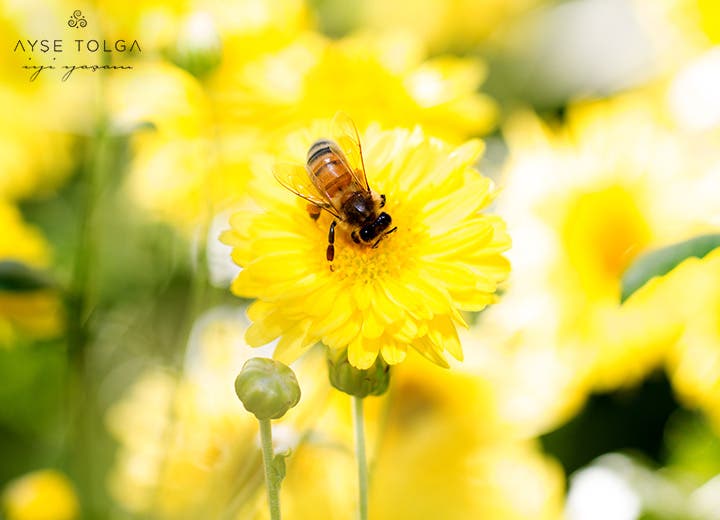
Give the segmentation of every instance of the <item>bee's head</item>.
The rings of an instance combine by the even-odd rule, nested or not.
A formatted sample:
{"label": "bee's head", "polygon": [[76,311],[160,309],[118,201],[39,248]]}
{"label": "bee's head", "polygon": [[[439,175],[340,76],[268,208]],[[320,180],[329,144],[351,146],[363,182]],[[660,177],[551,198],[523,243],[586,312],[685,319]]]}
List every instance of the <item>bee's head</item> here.
{"label": "bee's head", "polygon": [[367,243],[372,241],[385,232],[392,222],[390,215],[382,211],[374,221],[362,227],[359,232],[359,236],[362,241]]}

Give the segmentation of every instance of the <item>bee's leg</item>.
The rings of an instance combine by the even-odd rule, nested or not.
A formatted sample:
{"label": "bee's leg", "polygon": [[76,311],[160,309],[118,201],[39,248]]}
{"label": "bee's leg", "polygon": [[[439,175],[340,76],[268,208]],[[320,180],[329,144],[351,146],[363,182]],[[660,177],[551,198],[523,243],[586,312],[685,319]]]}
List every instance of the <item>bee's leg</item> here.
{"label": "bee's leg", "polygon": [[[337,220],[333,220],[332,224],[330,226],[328,234],[328,246],[326,252],[326,258],[328,262],[332,262],[334,258],[334,254],[335,228],[337,224]],[[332,271],[332,263],[330,267]]]}
{"label": "bee's leg", "polygon": [[397,226],[382,234],[375,242],[372,246],[373,249],[378,247],[379,244],[383,238],[392,233],[396,231],[397,231]]}
{"label": "bee's leg", "polygon": [[361,242],[356,230],[353,230],[351,233],[351,237],[354,242],[358,244],[362,243]]}
{"label": "bee's leg", "polygon": [[383,194],[381,194],[380,197],[380,208],[382,208],[385,206],[386,202],[386,196]]}
{"label": "bee's leg", "polygon": [[319,217],[321,213],[321,208],[315,204],[309,203],[307,205],[307,210],[310,217],[314,220],[318,220]]}

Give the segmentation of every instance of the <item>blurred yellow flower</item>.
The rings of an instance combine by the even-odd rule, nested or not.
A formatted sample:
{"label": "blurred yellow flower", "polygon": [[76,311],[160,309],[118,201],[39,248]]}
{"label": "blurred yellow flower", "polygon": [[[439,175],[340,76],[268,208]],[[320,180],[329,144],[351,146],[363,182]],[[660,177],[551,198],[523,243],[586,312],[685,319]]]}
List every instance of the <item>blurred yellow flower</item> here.
{"label": "blurred yellow flower", "polygon": [[543,456],[534,443],[527,441],[525,432],[506,422],[498,413],[497,389],[492,382],[465,371],[442,371],[433,366],[416,362],[398,368],[393,375],[394,380],[389,398],[387,427],[378,438],[372,477],[371,514],[372,518],[437,518],[458,519],[477,518],[518,519],[525,518],[560,519],[562,506],[563,472],[557,464]]}
{"label": "blurred yellow flower", "polygon": [[109,86],[107,100],[114,124],[122,128],[135,130],[132,138],[133,154],[126,186],[132,199],[162,219],[170,220],[184,230],[192,229],[202,217],[207,219],[215,201],[223,199],[229,187],[234,186],[235,177],[228,174],[218,179],[217,156],[218,146],[214,143],[210,103],[198,81],[190,74],[166,62],[149,62],[137,67],[132,75],[117,75]]}
{"label": "blurred yellow flower", "polygon": [[91,20],[101,27],[103,34],[107,35],[112,38],[128,38],[141,42],[141,49],[146,53],[156,52],[170,45],[184,14],[191,11],[192,2],[187,0],[176,1],[160,0],[143,0],[135,4],[133,9],[128,9],[125,3],[115,0],[107,0],[98,4],[94,12],[88,14]]}
{"label": "blurred yellow flower", "polygon": [[[372,517],[380,519],[439,517],[453,519],[483,517],[512,520],[526,518],[559,519],[562,506],[563,475],[557,464],[543,455],[522,429],[498,416],[495,383],[460,370],[445,371],[412,354],[406,363],[396,368],[388,397],[367,400],[368,444],[372,471],[370,503]],[[256,419],[242,409],[231,388],[235,373],[253,351],[243,341],[244,325],[236,310],[217,309],[202,317],[194,329],[182,376],[156,370],[140,378],[108,414],[109,427],[121,444],[110,479],[111,493],[125,509],[157,518],[267,518]],[[295,366],[304,396],[288,416],[273,423],[276,452],[292,448],[281,493],[282,513],[289,518],[352,518],[356,473],[352,449],[353,433],[348,396],[328,387],[323,352],[317,349]]]}
{"label": "blurred yellow flower", "polygon": [[553,303],[554,296],[510,286],[498,304],[488,309],[468,331],[460,336],[469,353],[463,364],[466,371],[490,382],[495,390],[494,395],[499,420],[530,437],[546,433],[557,427],[578,412],[590,390],[589,376],[585,357],[576,349],[568,348],[568,338],[560,335],[557,329],[558,310]]}
{"label": "blurred yellow flower", "polygon": [[[29,197],[50,195],[69,176],[73,162],[71,154],[72,136],[86,116],[82,110],[78,110],[78,95],[68,93],[47,82],[28,82],[28,76],[20,68],[24,55],[12,52],[12,44],[0,49],[0,117],[0,216],[0,262],[18,262],[34,268],[46,268],[50,260],[50,248],[39,230],[23,221],[19,210],[13,205],[16,200]],[[61,326],[61,304],[56,294],[48,290],[12,291],[0,287],[0,346],[12,345],[20,337],[46,338],[57,333]],[[23,25],[32,7],[24,4],[10,7],[3,4],[0,10],[0,31],[11,41],[21,38]]]}
{"label": "blurred yellow flower", "polygon": [[401,29],[421,36],[433,49],[446,51],[450,49],[464,51],[477,45],[487,38],[499,27],[541,3],[543,0],[424,0],[418,2],[411,2],[404,0],[393,2],[385,2],[381,0],[369,0],[362,3],[360,16],[363,23],[375,29]]}
{"label": "blurred yellow flower", "polygon": [[3,511],[7,520],[73,520],[79,517],[79,503],[72,484],[65,475],[55,470],[39,470],[27,474],[9,483],[2,494]]}
{"label": "blurred yellow flower", "polygon": [[[533,518],[550,520],[561,518],[564,480],[560,466],[540,453],[536,445],[498,417],[494,384],[460,370],[446,371],[419,360],[419,356],[411,354],[406,362],[394,370],[389,395],[378,399],[368,398],[367,431],[369,435],[370,479],[370,517],[380,519],[442,518],[447,519],[489,518],[504,520]],[[348,397],[333,391],[333,400],[317,422],[314,436],[298,447],[289,461],[288,472],[283,488],[283,511],[291,518],[307,518],[312,517],[350,519],[355,484],[351,424]]]}
{"label": "blurred yellow flower", "polygon": [[39,194],[49,194],[69,176],[71,160],[70,150],[71,138],[68,134],[53,129],[54,125],[61,125],[60,116],[55,121],[52,106],[52,92],[48,91],[33,95],[9,88],[3,84],[0,88],[0,162],[3,166],[3,171],[0,177],[0,199],[17,199]]}
{"label": "blurred yellow flower", "polygon": [[222,39],[222,61],[224,67],[234,68],[254,59],[259,55],[277,50],[282,48],[304,31],[312,29],[313,19],[308,3],[303,0],[244,0],[230,4],[221,0],[201,0],[197,9],[210,14]]}
{"label": "blurred yellow flower", "polygon": [[497,109],[493,101],[477,91],[486,74],[485,66],[477,60],[449,57],[427,58],[427,52],[416,38],[396,33],[362,34],[331,40],[316,33],[305,33],[277,52],[263,54],[242,67],[221,67],[209,87],[219,106],[223,126],[241,125],[266,132],[269,142],[282,135],[290,128],[296,128],[315,118],[331,118],[338,109],[357,113],[357,124],[362,128],[375,121],[388,126],[412,126],[418,123],[431,135],[459,142],[471,136],[487,133],[495,124]]}
{"label": "blurred yellow flower", "polygon": [[698,0],[697,4],[700,17],[700,26],[711,42],[715,44],[720,43],[720,4],[712,0]]}
{"label": "blurred yellow flower", "polygon": [[[398,229],[373,248],[355,244],[341,225],[336,233],[333,272],[325,257],[331,216],[327,214],[314,221],[307,214],[305,201],[280,187],[267,170],[252,183],[250,194],[257,206],[232,215],[231,229],[223,234],[222,240],[233,247],[232,259],[244,268],[231,286],[236,295],[256,299],[247,312],[254,323],[248,330],[247,341],[255,347],[281,337],[274,355],[288,363],[319,341],[338,351],[347,349],[350,363],[361,369],[371,366],[379,355],[390,365],[403,361],[410,346],[435,363],[447,367],[444,351],[461,360],[463,355],[455,326],[465,326],[460,310],[478,311],[494,301],[497,284],[506,277],[510,266],[501,254],[511,245],[501,218],[481,213],[495,196],[491,182],[472,168],[483,148],[477,140],[455,148],[424,135],[421,131],[381,131],[376,128],[369,130],[363,142],[365,163],[371,188],[387,196],[385,209]],[[302,162],[314,134],[311,130],[290,140],[290,156]]]}
{"label": "blurred yellow flower", "polygon": [[115,466],[110,476],[109,485],[112,496],[129,511],[136,513],[143,512],[157,518],[182,518],[217,517],[229,505],[237,491],[254,492],[262,489],[261,461],[259,451],[254,449],[255,425],[232,392],[232,382],[239,367],[235,361],[242,355],[242,350],[235,350],[243,329],[241,320],[234,323],[221,314],[198,323],[188,354],[187,374],[183,377],[158,369],[148,371],[135,382],[125,397],[110,409],[107,418],[108,428],[120,444]]}
{"label": "blurred yellow flower", "polygon": [[[121,1],[102,2],[96,14],[110,34],[134,35],[142,44],[143,54],[136,57],[133,74],[113,74],[108,86],[107,104],[114,126],[136,131],[132,142],[134,152],[128,182],[129,193],[143,208],[191,233],[198,224],[206,224],[213,215],[242,192],[246,178],[234,167],[238,162],[244,164],[248,153],[257,149],[257,135],[231,135],[218,131],[219,108],[214,97],[192,73],[210,73],[219,62],[232,71],[258,56],[283,47],[309,26],[308,8],[302,0],[243,0],[230,4],[213,0],[173,2],[165,0],[145,0],[129,11]],[[139,130],[141,124],[150,124]]]}
{"label": "blurred yellow flower", "polygon": [[241,0],[230,3],[214,0],[143,0],[135,4],[133,9],[128,9],[126,4],[117,0],[106,0],[97,6],[97,18],[101,23],[106,34],[130,37],[139,41],[145,54],[170,53],[178,46],[202,45],[203,39],[214,35],[202,31],[215,32],[223,41],[223,47],[229,42],[239,47],[243,44],[246,51],[253,52],[259,47],[270,50],[309,25],[309,16],[305,2],[301,0]]}
{"label": "blurred yellow flower", "polygon": [[152,125],[152,129],[159,135],[170,137],[194,137],[206,131],[211,122],[209,114],[209,102],[201,86],[194,77],[174,65],[161,61],[149,61],[136,67],[132,74],[118,74],[113,76],[113,81],[109,84],[106,101],[115,125],[121,128],[130,130],[144,123]]}
{"label": "blurred yellow flower", "polygon": [[48,245],[38,229],[24,222],[18,209],[11,205],[0,201],[0,227],[4,231],[0,236],[0,260],[12,260],[29,264],[38,267],[45,267],[50,261],[50,251]]}
{"label": "blurred yellow flower", "polygon": [[[42,2],[34,0],[26,2],[0,2],[0,31],[6,39],[6,44],[0,48],[0,148],[0,162],[3,168],[0,177],[0,200],[16,200],[30,197],[51,195],[70,175],[76,159],[73,155],[77,135],[88,133],[95,107],[92,102],[91,77],[75,81],[72,88],[65,88],[60,79],[45,72],[34,81],[29,81],[31,72],[20,67],[39,63],[40,52],[28,53],[14,50],[14,44],[19,40],[25,41],[32,34],[55,34],[58,26],[63,27],[67,16],[62,2]],[[40,10],[44,16],[36,16]]]}
{"label": "blurred yellow flower", "polygon": [[[53,291],[44,289],[36,290],[11,291],[0,288],[0,346],[12,344],[18,335],[44,338],[52,336],[60,330],[62,314],[60,301]],[[0,238],[0,262],[18,262],[37,268],[45,268],[51,259],[48,245],[38,230],[22,221],[21,213],[14,207],[0,201],[0,229],[4,230]]]}
{"label": "blurred yellow flower", "polygon": [[[429,59],[417,39],[390,35],[359,35],[334,41],[309,31],[289,39],[280,47],[238,48],[225,49],[220,67],[203,82],[170,64],[155,61],[139,66],[133,75],[118,75],[110,86],[109,107],[116,125],[129,128],[147,121],[154,127],[137,132],[133,139],[134,157],[128,180],[129,191],[142,207],[188,231],[238,200],[245,189],[253,156],[276,151],[288,132],[301,128],[314,119],[330,117],[338,110],[353,110],[362,128],[374,121],[388,127],[421,125],[428,134],[460,143],[470,136],[486,133],[495,125],[497,109],[493,101],[477,91],[486,74],[485,67],[476,60],[447,57]],[[246,41],[241,31],[228,41]]]}
{"label": "blurred yellow flower", "polygon": [[[663,111],[664,90],[652,89],[603,101],[579,103],[569,107],[565,124],[554,129],[528,114],[517,114],[504,129],[511,149],[503,192],[498,208],[507,218],[516,243],[513,282],[509,289],[507,304],[516,306],[492,311],[503,316],[509,338],[518,327],[508,318],[528,300],[542,306],[542,311],[530,309],[523,334],[530,343],[543,336],[556,349],[573,350],[574,354],[558,354],[577,367],[577,378],[590,378],[593,387],[609,389],[635,382],[661,363],[667,347],[666,338],[677,332],[671,323],[659,323],[648,336],[644,325],[656,315],[637,304],[620,313],[619,308],[623,272],[637,256],[648,249],[672,243],[712,229],[718,209],[706,194],[713,182],[712,139],[680,134]],[[526,332],[536,329],[545,335]]]}
{"label": "blurred yellow flower", "polygon": [[[133,513],[174,520],[204,518],[253,518],[258,507],[265,509],[262,466],[257,420],[245,410],[233,391],[233,382],[243,363],[257,352],[245,344],[243,337],[247,323],[237,309],[216,308],[201,317],[193,328],[183,373],[175,374],[160,368],[151,369],[137,379],[123,398],[111,407],[106,418],[108,429],[121,445],[109,478],[110,493],[122,507]],[[277,451],[283,451],[296,445],[305,424],[322,404],[328,385],[316,373],[324,367],[324,357],[316,356],[300,366],[294,366],[304,395],[299,405],[274,424]]]}

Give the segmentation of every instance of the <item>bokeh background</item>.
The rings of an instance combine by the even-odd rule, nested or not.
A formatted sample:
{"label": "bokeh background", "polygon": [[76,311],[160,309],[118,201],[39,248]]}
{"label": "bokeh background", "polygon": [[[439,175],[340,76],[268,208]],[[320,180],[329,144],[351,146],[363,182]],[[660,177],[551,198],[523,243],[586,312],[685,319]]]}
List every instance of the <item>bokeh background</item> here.
{"label": "bokeh background", "polygon": [[[455,145],[479,136],[486,146],[478,168],[502,190],[492,209],[508,221],[513,271],[496,305],[466,318],[473,324],[462,336],[466,360],[447,371],[412,359],[396,369],[388,396],[368,402],[371,472],[371,519],[720,519],[720,217],[720,4],[715,0],[245,0],[35,1],[1,0],[0,5],[0,475],[2,514],[7,520],[265,518],[257,427],[234,396],[231,382],[247,357],[270,354],[272,346],[251,350],[244,341],[246,303],[227,290],[237,270],[218,237],[247,191],[249,178],[264,176],[274,183],[267,164],[289,132],[344,109],[360,126],[415,127]],[[322,350],[316,348],[294,365],[304,392],[300,406],[275,424],[278,449],[292,449],[281,497],[286,518],[352,519],[355,487],[349,403],[328,386]],[[127,66],[133,69],[76,70],[63,82],[61,69],[42,70],[32,82],[28,65]],[[63,40],[62,53],[51,50],[55,39]],[[49,39],[48,51],[30,43]]]}

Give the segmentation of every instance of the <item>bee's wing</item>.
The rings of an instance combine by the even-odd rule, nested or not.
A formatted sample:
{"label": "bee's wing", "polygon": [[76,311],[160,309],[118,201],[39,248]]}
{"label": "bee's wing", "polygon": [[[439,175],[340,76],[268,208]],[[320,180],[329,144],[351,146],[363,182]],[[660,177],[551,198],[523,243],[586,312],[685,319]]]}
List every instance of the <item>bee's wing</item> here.
{"label": "bee's wing", "polygon": [[370,190],[366,176],[361,145],[357,129],[351,118],[343,112],[338,112],[334,117],[332,123],[332,137],[339,146],[349,163],[350,168],[356,181],[369,192]]}
{"label": "bee's wing", "polygon": [[296,163],[280,162],[275,164],[273,170],[273,174],[280,184],[297,195],[322,209],[327,211],[336,217],[340,218],[338,211],[333,206],[330,202],[314,185],[309,178],[308,173],[305,167]]}

